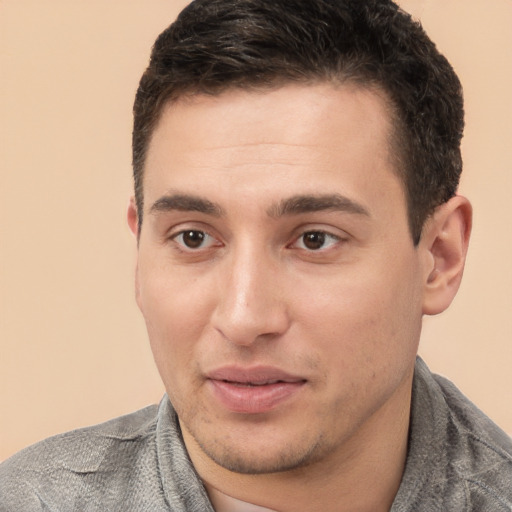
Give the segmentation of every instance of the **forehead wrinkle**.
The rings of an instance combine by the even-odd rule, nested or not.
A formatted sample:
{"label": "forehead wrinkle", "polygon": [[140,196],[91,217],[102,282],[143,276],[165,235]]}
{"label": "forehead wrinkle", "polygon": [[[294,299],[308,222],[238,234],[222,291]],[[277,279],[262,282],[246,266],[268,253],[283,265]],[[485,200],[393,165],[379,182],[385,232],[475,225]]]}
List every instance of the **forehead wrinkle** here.
{"label": "forehead wrinkle", "polygon": [[165,195],[156,200],[150,208],[150,213],[165,212],[176,210],[177,211],[193,211],[215,216],[215,217],[219,217],[225,214],[224,210],[217,204],[203,197],[190,194],[173,193],[175,194]]}
{"label": "forehead wrinkle", "polygon": [[282,200],[268,209],[267,213],[270,217],[277,218],[288,215],[294,215],[322,211],[339,211],[359,215],[370,216],[368,210],[360,204],[346,197],[339,194],[323,194],[321,195],[297,195]]}

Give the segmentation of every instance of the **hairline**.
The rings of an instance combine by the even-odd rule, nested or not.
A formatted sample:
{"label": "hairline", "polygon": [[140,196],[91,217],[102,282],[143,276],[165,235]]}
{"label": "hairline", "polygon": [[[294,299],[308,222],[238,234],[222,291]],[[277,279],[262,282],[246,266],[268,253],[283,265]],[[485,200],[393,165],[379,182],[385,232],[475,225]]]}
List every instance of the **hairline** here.
{"label": "hairline", "polygon": [[[227,83],[212,90],[202,90],[199,86],[184,88],[180,90],[170,88],[162,91],[155,103],[155,115],[152,122],[147,127],[150,131],[143,153],[137,165],[138,181],[139,186],[135,189],[135,195],[137,210],[138,228],[139,234],[143,224],[145,166],[149,149],[155,132],[159,125],[165,110],[172,105],[184,100],[200,96],[207,97],[219,97],[224,94],[236,91],[244,91],[264,94],[294,84],[301,85],[305,87],[324,84],[337,88],[345,85],[354,86],[360,90],[372,92],[381,98],[387,116],[389,131],[387,135],[388,153],[392,170],[400,181],[404,195],[408,220],[409,230],[415,246],[419,243],[421,233],[415,234],[411,217],[412,207],[410,203],[411,199],[407,184],[408,170],[406,166],[408,148],[405,122],[401,119],[399,107],[381,82],[357,76],[312,77],[308,79],[299,80],[281,76],[277,76],[273,81],[261,84],[255,83]],[[429,218],[428,214],[423,223]]]}

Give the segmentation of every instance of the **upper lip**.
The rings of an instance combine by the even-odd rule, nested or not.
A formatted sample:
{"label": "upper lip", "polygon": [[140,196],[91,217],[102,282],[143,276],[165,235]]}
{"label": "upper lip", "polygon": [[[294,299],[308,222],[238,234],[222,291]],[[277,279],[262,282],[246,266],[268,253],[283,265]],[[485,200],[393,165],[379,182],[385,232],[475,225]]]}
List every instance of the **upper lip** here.
{"label": "upper lip", "polygon": [[211,380],[250,384],[268,384],[276,382],[303,382],[307,380],[303,377],[299,376],[287,372],[279,368],[268,366],[242,367],[237,366],[224,366],[216,369],[207,373],[206,377]]}

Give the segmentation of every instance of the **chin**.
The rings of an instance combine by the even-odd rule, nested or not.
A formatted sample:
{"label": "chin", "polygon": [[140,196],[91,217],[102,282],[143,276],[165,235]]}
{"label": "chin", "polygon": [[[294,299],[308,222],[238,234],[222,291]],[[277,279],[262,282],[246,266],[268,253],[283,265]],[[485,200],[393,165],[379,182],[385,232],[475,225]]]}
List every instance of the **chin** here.
{"label": "chin", "polygon": [[242,443],[231,443],[228,436],[220,442],[216,441],[209,443],[204,443],[196,440],[202,451],[216,464],[232,472],[242,474],[265,474],[292,471],[308,466],[320,458],[321,449],[318,442],[292,443],[288,440],[283,442],[278,446],[273,446],[268,443],[253,443],[247,440]]}

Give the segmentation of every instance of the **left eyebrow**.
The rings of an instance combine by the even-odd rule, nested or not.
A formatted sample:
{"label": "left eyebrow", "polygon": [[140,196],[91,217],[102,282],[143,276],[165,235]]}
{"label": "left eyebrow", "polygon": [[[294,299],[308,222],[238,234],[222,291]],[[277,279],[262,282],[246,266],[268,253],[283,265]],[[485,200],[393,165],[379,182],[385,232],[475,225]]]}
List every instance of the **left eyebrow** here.
{"label": "left eyebrow", "polygon": [[362,205],[346,197],[339,194],[324,194],[320,195],[296,195],[281,201],[267,210],[268,215],[272,217],[277,218],[284,216],[323,211],[339,211],[357,215],[370,216],[368,210]]}

